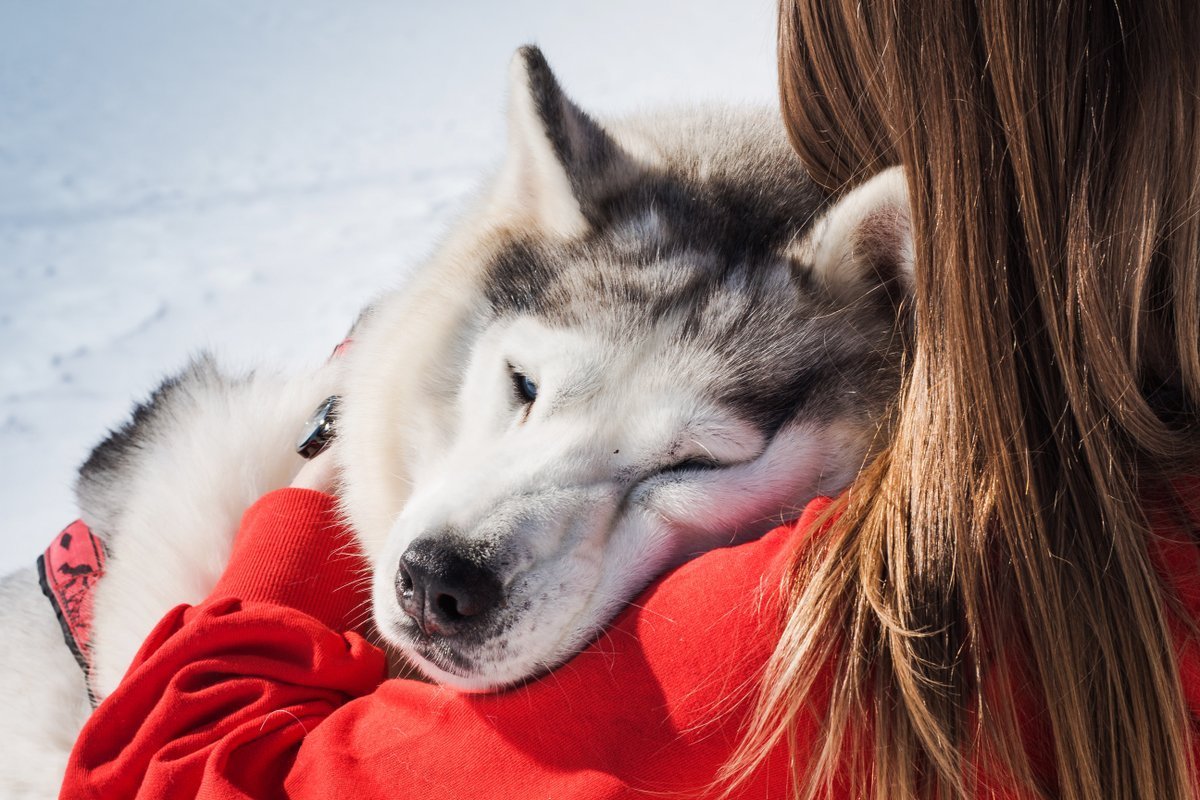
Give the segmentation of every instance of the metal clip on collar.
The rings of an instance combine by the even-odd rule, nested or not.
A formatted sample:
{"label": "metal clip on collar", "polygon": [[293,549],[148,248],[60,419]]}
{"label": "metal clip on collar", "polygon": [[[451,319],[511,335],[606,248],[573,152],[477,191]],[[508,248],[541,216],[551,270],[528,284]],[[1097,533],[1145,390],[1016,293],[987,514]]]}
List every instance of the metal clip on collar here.
{"label": "metal clip on collar", "polygon": [[305,424],[296,446],[296,452],[306,459],[311,459],[323,451],[333,439],[336,431],[335,426],[340,396],[335,395],[329,397],[316,408]]}

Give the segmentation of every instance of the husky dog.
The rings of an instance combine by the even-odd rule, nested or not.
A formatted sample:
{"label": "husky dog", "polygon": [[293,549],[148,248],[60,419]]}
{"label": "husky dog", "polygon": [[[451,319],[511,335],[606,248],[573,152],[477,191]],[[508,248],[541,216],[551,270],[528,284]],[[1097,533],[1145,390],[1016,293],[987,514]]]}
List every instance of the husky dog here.
{"label": "husky dog", "polygon": [[514,686],[570,658],[659,573],[707,550],[747,540],[791,517],[815,494],[837,492],[857,473],[897,385],[911,250],[903,175],[887,172],[834,203],[806,178],[774,113],[712,109],[673,111],[600,124],[565,97],[539,50],[527,46],[513,59],[508,153],[502,168],[473,208],[404,290],[384,297],[361,316],[346,355],[307,375],[228,378],[207,358],[167,382],[94,452],[81,471],[77,491],[82,518],[107,544],[107,573],[96,589],[90,684],[86,684],[30,569],[0,583],[0,621],[6,642],[0,658],[0,795],[52,796],[71,743],[88,712],[88,688],[100,698],[112,691],[149,630],[171,606],[203,600],[222,570],[242,511],[265,491],[287,484],[301,463],[289,446],[304,413],[335,391],[343,397],[332,455],[339,467],[341,505],[370,565],[374,625],[380,638],[433,680],[476,692]]}

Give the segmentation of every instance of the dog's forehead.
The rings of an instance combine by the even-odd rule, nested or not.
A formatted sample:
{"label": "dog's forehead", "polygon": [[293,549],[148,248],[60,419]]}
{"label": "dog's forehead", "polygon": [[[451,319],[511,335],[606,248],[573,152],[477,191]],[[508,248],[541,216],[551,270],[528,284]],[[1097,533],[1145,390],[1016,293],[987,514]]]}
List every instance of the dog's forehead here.
{"label": "dog's forehead", "polygon": [[509,242],[497,252],[485,273],[483,287],[491,313],[497,318],[529,315],[563,327],[598,326],[604,325],[639,330],[675,325],[683,338],[722,337],[725,329],[747,316],[813,315],[825,299],[794,272],[782,251],[759,254],[741,253],[731,257],[679,239],[632,242],[620,236],[596,236],[580,242],[559,243],[526,239]]}
{"label": "dog's forehead", "polygon": [[528,230],[500,246],[484,273],[483,288],[493,310],[499,314],[531,311],[547,316],[576,317],[600,305],[608,311],[634,314],[641,308],[651,317],[684,306],[694,306],[737,272],[761,273],[763,266],[779,262],[790,245],[804,237],[827,201],[803,175],[782,176],[775,170],[750,170],[743,153],[735,168],[708,163],[706,170],[689,158],[644,173],[596,204],[593,225],[584,236],[568,240]]}
{"label": "dog's forehead", "polygon": [[835,306],[827,296],[795,280],[789,266],[780,259],[735,262],[688,247],[634,252],[592,247],[575,249],[525,246],[513,247],[507,257],[524,265],[521,271],[507,273],[530,277],[528,295],[510,281],[507,285],[508,299],[498,305],[498,320],[535,319],[544,336],[583,344],[565,349],[581,375],[589,362],[608,371],[590,376],[595,385],[615,389],[640,364],[643,368],[629,390],[692,394],[753,424],[768,437],[800,412],[825,416],[839,412],[834,402],[847,377],[862,371],[864,361],[859,350],[866,344],[851,334],[844,316],[852,311]]}

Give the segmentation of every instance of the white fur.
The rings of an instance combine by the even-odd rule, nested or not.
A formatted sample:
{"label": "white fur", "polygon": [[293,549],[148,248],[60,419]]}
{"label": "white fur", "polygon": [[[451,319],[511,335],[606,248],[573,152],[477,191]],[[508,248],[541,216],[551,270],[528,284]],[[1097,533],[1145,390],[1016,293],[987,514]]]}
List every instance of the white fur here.
{"label": "white fur", "polygon": [[101,699],[115,688],[149,631],[171,608],[182,603],[195,604],[206,598],[224,569],[242,513],[263,493],[287,485],[303,461],[293,452],[298,424],[333,390],[337,364],[311,374],[287,378],[263,374],[218,392],[197,393],[181,411],[172,432],[171,447],[155,448],[143,462],[128,490],[141,501],[120,523],[121,541],[108,558],[105,577],[98,585],[94,601],[96,654],[92,686]]}

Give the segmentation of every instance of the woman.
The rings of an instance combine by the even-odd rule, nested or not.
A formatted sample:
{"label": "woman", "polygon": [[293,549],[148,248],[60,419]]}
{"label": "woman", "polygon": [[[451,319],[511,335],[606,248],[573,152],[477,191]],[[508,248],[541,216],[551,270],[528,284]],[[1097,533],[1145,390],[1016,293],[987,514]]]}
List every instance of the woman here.
{"label": "woman", "polygon": [[835,662],[838,681],[829,704],[830,738],[803,768],[810,775],[833,774],[848,751],[863,784],[858,795],[891,798],[975,796],[983,772],[1038,797],[1195,797],[1196,677],[1195,515],[1199,492],[1182,477],[1197,474],[1197,409],[1200,405],[1200,60],[1200,6],[1193,2],[986,0],[958,3],[784,1],[780,18],[782,99],[793,142],[816,178],[833,189],[850,185],[886,164],[907,165],[916,235],[915,346],[889,449],[851,490],[837,527],[845,533],[800,573],[785,634],[771,664],[754,731],[736,763],[742,767],[793,722],[822,666]]}
{"label": "woman", "polygon": [[[841,191],[891,163],[908,167],[915,233],[914,346],[886,451],[844,498],[813,504],[798,524],[749,545],[709,554],[665,577],[590,650],[544,680],[499,696],[465,696],[410,681],[384,681],[383,656],[343,627],[359,597],[348,589],[354,564],[324,558],[342,542],[327,495],[298,488],[270,495],[248,513],[227,573],[208,603],[174,611],[151,636],[126,680],[85,728],[72,757],[63,797],[614,797],[692,791],[779,797],[791,782],[801,794],[886,798],[1016,797],[1195,798],[1200,706],[1200,581],[1198,453],[1200,449],[1200,146],[1200,11],[1192,1],[976,0],[962,4],[783,0],[780,19],[782,96],[792,140],[818,180]],[[298,482],[325,486],[321,475],[303,474]]]}

